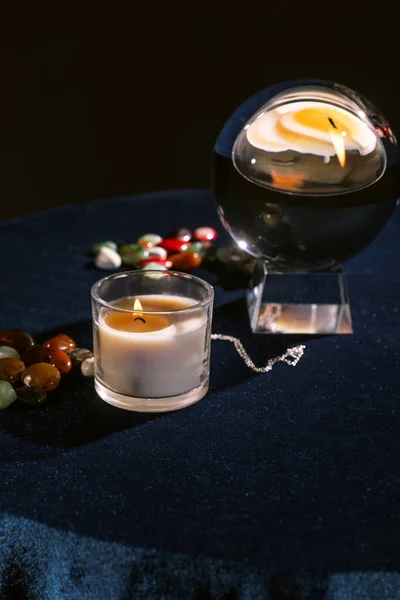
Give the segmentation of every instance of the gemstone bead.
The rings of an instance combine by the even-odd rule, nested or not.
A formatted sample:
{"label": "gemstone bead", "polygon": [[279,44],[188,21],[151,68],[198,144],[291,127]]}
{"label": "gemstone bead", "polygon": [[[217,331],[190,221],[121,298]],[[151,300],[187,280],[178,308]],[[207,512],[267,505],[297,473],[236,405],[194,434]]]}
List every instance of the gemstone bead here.
{"label": "gemstone bead", "polygon": [[154,247],[152,246],[157,246],[161,243],[163,238],[157,234],[149,233],[140,237],[137,241],[138,245],[148,249]]}
{"label": "gemstone bead", "polygon": [[26,386],[24,387],[20,387],[15,390],[17,399],[25,404],[29,406],[39,406],[45,403],[47,399],[47,393],[42,389]]}
{"label": "gemstone bead", "polygon": [[10,383],[6,381],[0,381],[0,409],[4,409],[11,405],[17,398],[17,395],[14,389]]}
{"label": "gemstone bead", "polygon": [[191,243],[190,244],[185,252],[192,252],[197,253],[202,257],[204,257],[207,253],[209,247],[211,246],[211,242],[205,242],[195,241]]}
{"label": "gemstone bead", "polygon": [[42,345],[34,345],[22,354],[22,359],[27,366],[41,362],[50,362],[50,351]]}
{"label": "gemstone bead", "polygon": [[198,253],[192,252],[182,252],[184,253],[174,254],[170,256],[170,261],[171,259],[173,265],[173,269],[188,271],[198,267],[202,261],[201,257]]}
{"label": "gemstone bead", "polygon": [[116,243],[112,241],[108,240],[106,241],[97,243],[93,245],[92,250],[95,255],[96,255],[100,252],[102,248],[106,247],[111,249],[115,251],[117,251],[118,248]]}
{"label": "gemstone bead", "polygon": [[[148,257],[157,257],[162,259],[166,259],[167,257],[167,251],[163,248],[159,246],[155,246],[155,247],[149,249],[148,252]],[[145,258],[147,257],[142,257]]]}
{"label": "gemstone bead", "polygon": [[66,352],[62,350],[57,350],[50,353],[50,364],[54,366],[61,374],[66,374],[71,370],[72,366],[72,362],[70,358]]}
{"label": "gemstone bead", "polygon": [[89,358],[93,357],[93,353],[88,349],[82,348],[77,348],[68,353],[72,363],[72,367],[76,367],[81,365],[82,362],[88,358]]}
{"label": "gemstone bead", "polygon": [[216,259],[227,267],[239,269],[241,271],[249,274],[253,273],[256,263],[256,259],[247,253],[235,244],[230,247],[218,248],[215,255]]}
{"label": "gemstone bead", "polygon": [[142,270],[155,270],[164,271],[168,270],[166,266],[160,263],[156,262],[149,262],[143,266]]}
{"label": "gemstone bead", "polygon": [[[142,271],[151,271],[145,275],[147,276],[146,277],[153,280],[157,280],[163,277],[164,277],[164,272],[168,270],[165,266],[157,263],[147,263],[142,269]],[[158,273],[154,272],[158,270]]]}
{"label": "gemstone bead", "polygon": [[194,231],[192,240],[209,241],[214,241],[217,237],[217,233],[214,228],[208,227],[199,227]]}
{"label": "gemstone bead", "polygon": [[76,343],[71,337],[66,334],[61,333],[46,341],[41,345],[51,351],[62,350],[67,352],[76,348]]}
{"label": "gemstone bead", "polygon": [[167,237],[170,238],[174,238],[178,239],[182,241],[188,242],[190,241],[192,237],[192,233],[189,229],[185,228],[177,228]]}
{"label": "gemstone bead", "polygon": [[20,358],[20,356],[19,352],[15,349],[9,346],[0,346],[0,359],[3,358]]}
{"label": "gemstone bead", "polygon": [[19,329],[13,329],[0,332],[0,346],[8,346],[12,347],[17,350],[20,354],[22,353],[34,344],[33,337],[27,332],[23,330]]}
{"label": "gemstone bead", "polygon": [[219,261],[225,264],[229,265],[233,263],[238,263],[240,262],[249,255],[237,246],[235,247],[228,247],[218,248],[216,252],[216,256]]}
{"label": "gemstone bead", "polygon": [[201,251],[203,247],[203,243],[200,241],[194,241],[192,242],[191,242],[185,251],[186,252],[199,252]]}
{"label": "gemstone bead", "polygon": [[160,247],[165,249],[168,254],[172,254],[181,252],[185,251],[188,247],[189,243],[178,239],[166,238],[159,245]]}
{"label": "gemstone bead", "polygon": [[110,270],[115,269],[120,267],[122,263],[121,257],[118,252],[110,248],[104,246],[100,250],[95,259],[95,264],[97,268],[104,270]]}
{"label": "gemstone bead", "polygon": [[88,358],[83,361],[81,365],[81,370],[82,374],[86,377],[94,377],[94,357],[90,358]]}
{"label": "gemstone bead", "polygon": [[138,262],[137,266],[141,268],[147,265],[147,264],[156,263],[159,265],[163,265],[168,269],[172,267],[172,261],[169,259],[165,258],[165,259],[157,257],[151,257],[146,259],[145,259]]}
{"label": "gemstone bead", "polygon": [[138,261],[147,258],[149,255],[149,251],[146,249],[136,244],[126,244],[121,247],[119,251],[124,265],[135,266]]}
{"label": "gemstone bead", "polygon": [[50,391],[55,389],[59,385],[61,377],[57,368],[48,363],[37,363],[26,368],[21,375],[21,379],[25,386],[28,386],[41,389],[45,391]]}
{"label": "gemstone bead", "polygon": [[13,385],[19,381],[21,377],[21,374],[25,368],[25,364],[19,359],[13,358],[4,358],[0,360],[0,380],[8,382]]}

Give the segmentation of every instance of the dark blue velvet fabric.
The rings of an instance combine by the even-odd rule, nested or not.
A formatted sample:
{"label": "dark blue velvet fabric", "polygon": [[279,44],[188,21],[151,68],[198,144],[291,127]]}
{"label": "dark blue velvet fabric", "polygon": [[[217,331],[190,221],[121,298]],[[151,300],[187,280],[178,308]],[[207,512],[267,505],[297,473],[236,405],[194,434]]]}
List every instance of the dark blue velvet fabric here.
{"label": "dark blue velvet fabric", "polygon": [[[202,401],[182,411],[150,416],[126,412],[103,403],[93,391],[93,381],[78,374],[66,376],[48,404],[36,410],[14,405],[0,413],[0,540],[0,599],[76,600],[164,598],[173,599],[225,598],[286,600],[304,598],[336,600],[400,599],[399,561],[400,473],[399,331],[400,259],[398,247],[399,212],[395,214],[374,244],[347,266],[355,334],[348,336],[329,336],[306,340],[306,354],[296,368],[279,363],[270,374],[256,375],[245,367],[229,342],[212,342],[211,391]],[[128,243],[149,230],[165,235],[176,226],[215,225],[221,233],[219,243],[226,241],[208,191],[181,191],[114,199],[59,209],[0,224],[1,288],[0,328],[23,327],[42,340],[54,332],[69,332],[81,346],[91,346],[90,286],[105,273],[95,270],[88,252],[94,242],[105,239]],[[216,297],[213,331],[239,335],[258,365],[297,341],[293,338],[250,335],[244,301],[244,279],[226,273],[197,269],[197,274],[215,285]]]}

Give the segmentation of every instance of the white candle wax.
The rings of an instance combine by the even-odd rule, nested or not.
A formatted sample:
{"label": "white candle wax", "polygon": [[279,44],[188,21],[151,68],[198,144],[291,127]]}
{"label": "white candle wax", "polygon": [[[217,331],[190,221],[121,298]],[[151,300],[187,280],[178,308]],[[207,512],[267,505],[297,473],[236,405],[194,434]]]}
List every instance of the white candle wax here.
{"label": "white candle wax", "polygon": [[[139,296],[144,313],[137,313],[150,323],[153,315],[157,320],[157,312],[146,313],[146,304],[157,302],[159,311],[168,311],[172,304],[177,312],[164,313],[161,317],[162,327],[153,331],[140,332],[140,322],[137,331],[125,331],[113,328],[107,322],[107,317],[111,312],[107,309],[103,309],[99,316],[97,374],[100,380],[109,388],[123,395],[144,398],[162,398],[180,395],[200,386],[207,371],[207,319],[201,309],[179,313],[178,309],[189,307],[195,303],[182,296]],[[127,318],[135,319],[135,312],[126,313]],[[128,302],[133,306],[134,299],[124,299]]]}
{"label": "white candle wax", "polygon": [[302,153],[309,153],[328,158],[335,155],[340,155],[342,151],[356,150],[363,156],[372,152],[375,148],[377,141],[375,135],[362,120],[343,108],[324,102],[317,102],[304,101],[289,103],[261,114],[246,130],[247,139],[252,146],[268,151],[277,152],[292,150]]}

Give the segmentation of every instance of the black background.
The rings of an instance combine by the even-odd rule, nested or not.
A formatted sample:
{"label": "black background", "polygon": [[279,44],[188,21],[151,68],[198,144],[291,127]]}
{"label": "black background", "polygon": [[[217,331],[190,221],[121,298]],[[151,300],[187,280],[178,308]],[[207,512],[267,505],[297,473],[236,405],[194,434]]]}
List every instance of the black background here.
{"label": "black background", "polygon": [[397,111],[400,93],[396,22],[382,5],[367,13],[358,6],[284,4],[264,5],[248,4],[191,4],[182,8],[166,4],[136,4],[130,12],[120,13],[110,5],[102,16],[95,10],[87,15],[24,14],[23,24],[17,15],[4,20],[2,27],[0,64],[2,83],[0,106],[0,219],[7,218],[57,205],[119,195],[167,189],[208,187],[210,155],[216,138],[223,124],[236,107],[251,94],[277,81],[300,77],[320,77],[338,81],[356,89],[375,102],[389,120],[395,132],[400,129]]}

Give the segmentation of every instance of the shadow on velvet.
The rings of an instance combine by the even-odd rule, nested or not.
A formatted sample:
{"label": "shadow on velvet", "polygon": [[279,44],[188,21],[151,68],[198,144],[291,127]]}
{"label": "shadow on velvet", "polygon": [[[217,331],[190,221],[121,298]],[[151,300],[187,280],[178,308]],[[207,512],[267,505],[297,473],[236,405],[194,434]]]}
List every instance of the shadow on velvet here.
{"label": "shadow on velvet", "polygon": [[[33,408],[16,403],[2,413],[2,428],[9,436],[17,438],[25,444],[19,447],[19,456],[15,456],[14,448],[9,459],[14,460],[25,457],[43,456],[43,450],[37,446],[50,447],[49,454],[54,454],[53,448],[63,449],[81,446],[122,430],[139,426],[157,417],[159,415],[129,412],[114,407],[100,400],[95,391],[92,379],[84,377],[78,368],[63,376],[59,387],[48,395],[48,402],[41,407]],[[71,336],[76,342],[78,346],[92,348],[92,328],[91,321],[70,324],[47,331],[37,338],[39,343],[61,331]],[[0,448],[3,459],[7,458],[7,439]]]}
{"label": "shadow on velvet", "polygon": [[[254,516],[250,510],[251,498],[244,497],[244,489],[232,486],[230,492],[236,500],[233,504],[234,511],[241,507],[244,515],[236,514],[236,533],[232,539],[231,527],[224,521],[225,509],[221,509],[221,543],[211,547],[211,553],[234,560],[247,550],[240,550],[241,536],[246,544],[249,517],[260,520],[260,528],[253,531],[250,561],[255,563],[262,557],[263,562],[282,562],[281,568],[289,571],[301,564],[331,570],[355,569],[360,570],[377,568],[379,556],[387,556],[385,567],[389,568],[395,564],[395,554],[385,548],[392,533],[372,502],[361,510],[361,524],[355,521],[353,515],[358,512],[366,481],[371,477],[367,462],[364,471],[351,480],[328,463],[332,454],[332,441],[324,437],[325,442],[309,447],[310,469],[304,472],[304,464],[289,454],[286,474],[275,470],[271,462],[271,472],[265,470],[265,477],[269,483],[271,498],[256,501]],[[49,453],[86,444],[119,431],[135,428],[153,419],[162,419],[165,415],[147,415],[119,410],[97,399],[91,380],[83,379],[79,373],[64,377],[60,390],[54,392],[51,403],[37,410],[13,407],[3,413],[3,429],[9,437],[18,437],[24,444],[19,456],[10,456],[11,460],[34,457],[34,447],[50,447]],[[59,523],[57,510],[48,516],[46,510],[40,512],[40,519],[52,526],[78,531],[100,539],[120,540],[144,547],[156,547],[163,552],[180,552],[197,555],[198,545],[205,551],[209,546],[215,521],[211,513],[205,512],[206,522],[194,545],[192,528],[183,529],[178,537],[166,535],[161,523],[156,527],[146,512],[146,503],[134,505],[138,513],[133,537],[125,528],[125,512],[131,509],[129,503],[111,518],[109,529],[99,529],[97,512],[75,513],[69,508],[75,504],[73,495],[59,502],[68,509],[71,521]],[[249,332],[244,301],[236,301],[215,309],[213,331],[236,335],[241,338],[256,364],[264,364],[268,358],[284,351],[287,347],[304,340],[290,336],[255,336]],[[234,385],[253,377],[264,377],[253,373],[243,364],[230,343],[213,342],[212,386],[215,390]],[[212,495],[214,489],[219,507],[222,500],[232,505],[230,497],[224,495],[224,487],[227,483],[227,470],[223,467],[225,458],[231,456],[232,444],[228,437],[219,441],[222,454],[218,469],[211,459],[207,467],[219,483],[206,483],[211,474],[204,472],[199,478],[181,463],[185,472],[180,476],[188,479],[188,489]],[[91,338],[91,325],[88,321],[64,327],[64,331],[74,337],[79,344],[88,346]],[[323,490],[333,490],[339,485],[344,485],[342,492],[347,499],[346,511],[333,510],[329,497],[325,503]],[[255,455],[252,460],[244,463],[236,475],[239,481],[247,482],[247,469],[256,469],[260,458]],[[166,499],[156,500],[157,496],[151,491],[142,494],[157,505],[177,501],[171,488]],[[112,494],[119,488],[119,482],[108,472],[105,478]],[[283,436],[283,447],[273,446],[271,456],[279,462],[287,442]],[[81,488],[76,482],[76,473],[72,472],[71,494],[81,494]],[[12,512],[29,516],[29,509],[16,502]],[[274,591],[285,589],[287,582],[285,578],[274,583]],[[202,411],[201,403],[188,409],[186,421],[191,426],[190,410]],[[329,547],[325,556],[319,556],[319,549],[329,538]],[[163,472],[160,456],[155,463],[155,475]],[[173,515],[167,513],[165,527],[172,527]],[[375,549],[369,548],[369,533],[376,532],[373,540]],[[179,517],[179,505],[187,506],[185,499],[180,499],[176,509]],[[261,486],[262,478],[256,477],[254,485]],[[360,543],[372,552],[359,551]],[[189,523],[198,526],[195,514]],[[238,546],[229,546],[235,538]],[[50,330],[42,339],[56,332]],[[301,558],[295,551],[302,548]],[[1,448],[3,459],[8,457]],[[189,494],[187,507],[192,502]],[[105,499],[104,511],[108,511]]]}
{"label": "shadow on velvet", "polygon": [[[22,457],[34,458],[48,453],[54,454],[54,448],[65,449],[81,446],[117,432],[138,427],[151,420],[163,417],[167,413],[149,414],[126,411],[112,406],[100,400],[93,388],[93,380],[83,377],[79,368],[62,377],[61,385],[49,394],[48,403],[42,407],[32,408],[16,403],[2,413],[2,429],[9,437],[19,439],[18,451],[4,439],[1,443],[0,449],[3,460],[17,460]],[[212,332],[236,336],[240,339],[256,365],[265,365],[267,360],[283,353],[291,346],[302,341],[296,336],[268,336],[252,334],[249,327],[245,301],[241,299],[215,308]],[[239,356],[231,343],[213,339],[211,354],[210,393],[214,393],[237,385],[253,377],[264,376],[255,373],[248,368]],[[62,331],[71,336],[79,346],[92,348],[92,331],[91,320],[46,331],[37,340],[41,342]]]}

